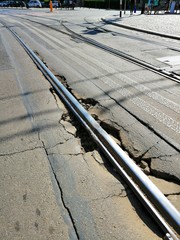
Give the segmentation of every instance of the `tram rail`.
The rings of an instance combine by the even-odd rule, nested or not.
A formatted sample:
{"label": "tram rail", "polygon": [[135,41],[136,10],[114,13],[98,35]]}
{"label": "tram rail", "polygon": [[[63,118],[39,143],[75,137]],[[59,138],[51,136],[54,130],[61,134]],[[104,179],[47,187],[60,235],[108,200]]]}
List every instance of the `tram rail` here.
{"label": "tram rail", "polygon": [[177,210],[169,201],[160,191],[140,169],[134,162],[114,141],[100,126],[89,114],[73,96],[59,81],[36,55],[10,27],[5,26],[14,36],[26,51],[51,84],[55,89],[59,95],[74,114],[96,142],[108,158],[111,163],[115,166],[117,170],[126,181],[143,204],[151,214],[163,231],[165,233],[166,239],[172,239],[176,240],[178,239],[176,235],[169,225],[171,225],[178,234],[180,231],[180,214]]}
{"label": "tram rail", "polygon": [[180,77],[178,74],[169,72],[165,70],[152,65],[152,64],[146,62],[132,56],[128,54],[118,50],[105,45],[100,43],[96,41],[85,37],[76,33],[68,28],[64,25],[63,25],[66,29],[66,30],[70,32],[79,39],[82,40],[87,43],[104,50],[125,60],[133,63],[134,64],[139,65],[139,66],[156,73],[162,76],[177,82],[180,83]]}
{"label": "tram rail", "polygon": [[[69,29],[63,22],[56,19],[49,19],[52,20],[57,21],[65,28],[66,32],[50,25],[36,21],[31,19],[26,18],[22,18],[29,21],[34,22],[54,30],[67,35],[73,38],[76,38],[84,42],[93,46],[101,49],[107,52],[125,60],[126,61],[130,62],[139,66],[150,71],[169,79],[178,83],[180,83],[180,75],[174,72],[170,72],[162,68],[157,67],[153,65],[142,60],[132,56],[132,55],[126,53],[113,48],[98,42],[94,40],[83,36]],[[17,17],[20,18],[22,17]]]}
{"label": "tram rail", "polygon": [[[36,23],[66,35],[70,37],[75,39],[79,39],[82,42],[86,42],[85,40],[87,39],[92,43],[87,42],[87,43],[92,45],[95,47],[97,47],[93,44],[96,43],[96,41],[90,39],[82,36],[79,34],[75,33],[65,26],[66,22],[59,21],[58,19],[46,18],[46,19],[55,21],[59,23],[58,25],[54,26],[50,23],[50,25],[45,24],[44,22],[42,23],[38,21],[34,20],[34,17],[41,18],[43,17],[39,16],[41,17],[34,15],[36,16],[33,15],[33,19],[30,19],[25,17],[16,16],[12,16],[10,17],[24,19],[30,22]],[[139,59],[135,58],[132,56],[128,54],[122,52],[125,61],[129,61],[133,64],[138,64],[141,68],[142,66],[141,63],[147,65],[142,67],[146,69],[149,71],[152,71],[165,77],[169,79],[178,83],[179,83],[180,80],[176,79],[180,77],[180,75],[174,74],[178,77],[176,78],[175,79],[171,72],[164,71],[162,74],[162,69],[159,69],[150,64]],[[162,139],[173,148],[177,151],[179,152],[180,150],[179,144],[178,143],[169,141],[169,138],[165,136],[162,136],[161,133],[150,125],[148,125],[148,128],[159,137]],[[113,49],[113,53],[108,51],[109,47],[100,43],[97,42],[99,44],[98,48],[102,46],[103,46],[102,50],[106,51],[108,53],[116,55],[118,58],[119,51],[115,49]],[[135,116],[137,120],[141,122],[144,126],[146,126],[146,122],[145,122],[140,118],[137,116]],[[126,56],[130,56],[131,60],[127,60]],[[59,29],[62,25],[64,29]],[[134,59],[138,61],[138,63],[133,61]],[[134,116],[133,113],[129,113],[133,116]],[[27,15],[30,16],[32,15]]]}

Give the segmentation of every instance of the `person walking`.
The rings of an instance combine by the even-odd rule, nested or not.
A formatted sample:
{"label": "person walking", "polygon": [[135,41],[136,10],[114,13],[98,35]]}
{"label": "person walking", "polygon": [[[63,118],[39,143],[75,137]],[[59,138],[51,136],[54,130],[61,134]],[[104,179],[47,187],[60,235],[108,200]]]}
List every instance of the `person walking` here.
{"label": "person walking", "polygon": [[133,13],[133,11],[136,12],[136,0],[130,0],[130,15],[134,14]]}
{"label": "person walking", "polygon": [[158,13],[159,1],[160,0],[154,0],[154,7],[153,5],[154,14]]}
{"label": "person walking", "polygon": [[154,0],[148,0],[147,9],[147,14],[151,14],[152,10],[153,10],[153,6]]}

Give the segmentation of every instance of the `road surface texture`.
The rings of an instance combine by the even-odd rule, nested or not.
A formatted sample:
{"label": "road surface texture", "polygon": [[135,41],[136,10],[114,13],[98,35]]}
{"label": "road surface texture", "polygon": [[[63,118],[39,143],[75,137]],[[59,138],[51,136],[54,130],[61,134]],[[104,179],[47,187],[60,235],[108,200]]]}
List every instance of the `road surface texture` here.
{"label": "road surface texture", "polygon": [[[0,79],[1,83],[0,94],[0,178],[1,185],[0,192],[0,239],[4,240],[35,239],[47,239],[51,240],[62,239],[104,239],[154,240],[163,239],[164,235],[151,217],[137,199],[125,182],[116,172],[89,136],[58,97],[48,82],[23,49],[8,30],[1,23],[0,28]],[[126,147],[126,151],[137,160],[141,168],[179,210],[180,191],[179,182],[180,167],[179,156],[179,131],[174,131],[172,136],[168,136],[172,129],[165,131],[156,118],[157,125],[164,134],[165,141],[154,135],[144,126],[139,124],[137,120],[125,110],[129,104],[130,113],[132,102],[125,102],[122,109],[115,105],[114,100],[121,96],[122,92],[112,92],[111,98],[101,94],[119,87],[115,81],[109,82],[109,76],[96,78],[100,74],[100,67],[105,70],[104,59],[109,58],[109,75],[114,76],[120,74],[112,68],[113,64],[117,69],[115,56],[108,57],[99,50],[93,51],[89,58],[83,54],[87,51],[92,51],[90,47],[75,39],[68,40],[66,36],[62,37],[64,41],[55,46],[56,41],[60,41],[59,35],[40,29],[38,25],[10,17],[6,14],[22,16],[26,15],[35,15],[41,17],[64,20],[69,28],[81,33],[81,27],[70,26],[69,22],[75,20],[78,10],[87,21],[95,22],[101,18],[135,27],[139,27],[156,31],[160,29],[162,33],[180,36],[177,15],[132,16],[124,15],[122,19],[118,19],[118,11],[114,11],[78,9],[73,11],[67,10],[57,10],[51,13],[47,10],[20,10],[0,9],[0,19],[12,26],[41,58],[59,79],[63,80],[72,92],[105,129],[109,130],[116,142]],[[179,95],[178,84],[171,82],[168,94],[174,90],[175,94],[173,98],[175,110],[179,110],[177,100]],[[76,61],[76,55],[63,43],[67,41],[72,50],[79,53],[82,48],[81,61],[74,63],[68,62],[71,56]],[[84,58],[91,62],[93,57],[96,68],[91,65],[87,68]],[[136,67],[130,66],[131,71],[138,71],[135,79],[143,73]],[[124,86],[132,76],[124,75]],[[133,106],[136,115],[140,113],[137,106]],[[165,18],[170,27],[164,27]],[[165,89],[169,84],[169,80],[164,82]],[[151,72],[149,78],[157,79]],[[84,70],[77,68],[78,62]],[[152,137],[145,142],[147,136],[152,135]],[[109,39],[104,38],[102,42],[106,43]],[[78,42],[78,47],[73,46],[74,42]],[[92,85],[95,79],[97,88]],[[42,20],[45,22],[51,24],[50,20]],[[176,46],[178,40],[172,40]],[[128,51],[128,47],[124,45],[124,49]],[[152,58],[150,62],[158,62]],[[159,65],[163,65],[162,61],[158,61]],[[81,83],[84,75],[85,83]],[[116,47],[116,40],[112,45]],[[105,81],[102,87],[101,80]],[[64,51],[69,50],[69,55]],[[42,41],[46,41],[45,47]],[[144,58],[144,54],[138,56]],[[179,115],[176,120],[178,124]],[[91,76],[94,70],[95,75]],[[144,21],[148,17],[149,21]],[[96,37],[92,33],[92,38]],[[26,27],[27,31],[23,32]]]}

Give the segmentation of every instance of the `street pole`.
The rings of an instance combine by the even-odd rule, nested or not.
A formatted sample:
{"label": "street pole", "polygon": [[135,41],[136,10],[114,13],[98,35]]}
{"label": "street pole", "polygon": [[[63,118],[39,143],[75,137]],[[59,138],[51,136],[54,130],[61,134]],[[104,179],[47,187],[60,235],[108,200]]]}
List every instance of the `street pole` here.
{"label": "street pole", "polygon": [[124,5],[124,14],[126,14],[126,0],[125,0]]}
{"label": "street pole", "polygon": [[122,16],[122,0],[120,0],[120,19]]}
{"label": "street pole", "polygon": [[142,14],[144,14],[145,8],[145,0],[142,0],[141,15]]}

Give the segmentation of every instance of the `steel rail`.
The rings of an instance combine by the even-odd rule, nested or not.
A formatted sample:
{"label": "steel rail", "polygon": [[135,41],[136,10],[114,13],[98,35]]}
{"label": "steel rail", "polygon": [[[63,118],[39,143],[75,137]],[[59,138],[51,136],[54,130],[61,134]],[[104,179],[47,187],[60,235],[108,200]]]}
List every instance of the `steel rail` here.
{"label": "steel rail", "polygon": [[[174,228],[177,233],[180,233],[180,214],[174,206],[170,202],[162,193],[151,181],[141,170],[135,163],[115,142],[100,126],[92,117],[81,105],[63,85],[59,81],[43,63],[34,53],[22,40],[13,30],[7,27],[21,44],[26,51],[33,60],[44,73],[61,96],[68,105],[79,118],[83,124],[90,130],[92,136],[93,134],[95,137],[103,147],[102,148],[103,151],[117,161],[116,165],[119,165],[122,170],[122,172],[126,171],[129,176],[133,179],[135,183],[133,183],[134,186],[138,185],[152,203],[167,222]],[[153,210],[153,215],[156,221],[162,226],[162,222]],[[175,235],[173,235],[172,231],[168,230],[168,234],[172,235],[173,239],[177,239]],[[145,204],[148,210],[150,210],[148,204],[143,201]],[[127,180],[126,176],[123,177]],[[166,229],[169,229],[167,225]],[[130,184],[132,188],[132,184]]]}
{"label": "steel rail", "polygon": [[[154,72],[160,75],[170,79],[179,83],[180,83],[180,76],[174,73],[169,72],[165,70],[152,65],[152,64],[146,62],[139,59],[128,54],[113,48],[100,43],[92,39],[88,38],[76,33],[68,28],[63,24],[64,27],[67,31],[71,32],[74,36],[75,37],[87,43],[104,50],[125,60],[133,63],[144,68]],[[55,29],[54,26],[53,29]]]}
{"label": "steel rail", "polygon": [[[120,36],[122,36],[128,38],[129,38],[129,35],[131,39],[135,39],[136,40],[148,42],[148,43],[157,45],[162,46],[174,51],[180,52],[180,48],[179,48],[165,44],[161,42],[160,44],[158,41],[154,40],[150,39],[152,40],[147,40],[146,38],[146,40],[139,36],[134,36],[122,33],[123,32],[118,32],[104,28],[104,26],[100,26],[97,24],[102,22],[98,21],[100,22],[95,22],[95,23],[86,19],[88,18],[86,17],[85,16],[84,21],[87,21],[85,22],[94,26],[94,29],[101,29],[112,34],[116,34]],[[114,21],[110,21],[109,20],[108,25],[114,25]],[[104,20],[104,18],[101,18],[101,21],[104,22],[105,22],[106,20],[105,18],[105,21]],[[171,38],[171,35],[169,35],[169,38]],[[136,28],[133,29],[136,31]],[[57,19],[53,19],[56,20],[57,22]],[[126,26],[128,25],[123,25]]]}
{"label": "steel rail", "polygon": [[179,74],[172,73],[160,68],[159,68],[137,58],[118,50],[100,43],[92,39],[88,38],[76,33],[68,28],[58,20],[56,19],[50,19],[53,20],[58,21],[67,31],[71,33],[71,34],[68,33],[54,27],[31,19],[19,17],[20,18],[25,19],[29,21],[34,22],[62,33],[63,34],[70,35],[68,36],[74,37],[91,45],[97,47],[106,51],[116,56],[120,57],[125,60],[135,64],[146,69],[151,71],[155,73],[165,77],[173,81],[180,83],[180,78]]}

